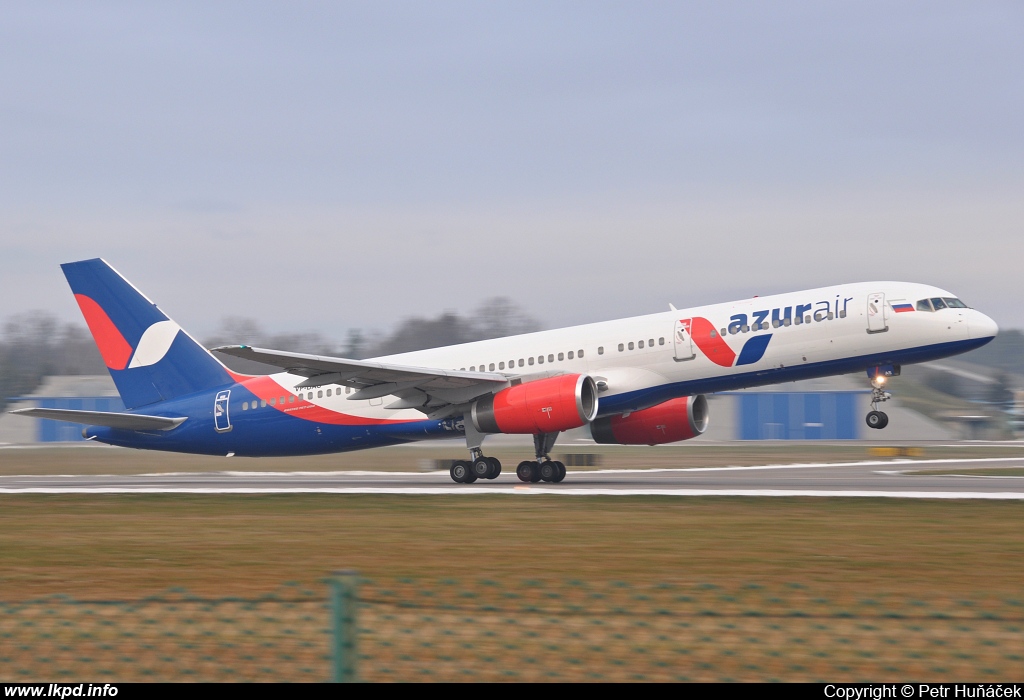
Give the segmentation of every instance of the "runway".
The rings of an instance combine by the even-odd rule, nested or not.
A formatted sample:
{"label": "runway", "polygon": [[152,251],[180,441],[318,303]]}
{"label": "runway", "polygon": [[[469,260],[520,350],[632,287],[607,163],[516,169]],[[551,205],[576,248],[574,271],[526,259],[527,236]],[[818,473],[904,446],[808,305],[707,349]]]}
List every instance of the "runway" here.
{"label": "runway", "polygon": [[569,471],[564,483],[521,483],[508,465],[498,479],[460,485],[452,482],[447,472],[251,472],[169,473],[121,476],[111,475],[0,476],[0,494],[307,494],[485,495],[492,494],[586,496],[750,496],[867,497],[1024,500],[1024,476],[918,475],[907,473],[925,470],[971,470],[985,467],[1024,467],[1024,458],[983,458],[979,459],[887,460],[853,462],[674,469]]}

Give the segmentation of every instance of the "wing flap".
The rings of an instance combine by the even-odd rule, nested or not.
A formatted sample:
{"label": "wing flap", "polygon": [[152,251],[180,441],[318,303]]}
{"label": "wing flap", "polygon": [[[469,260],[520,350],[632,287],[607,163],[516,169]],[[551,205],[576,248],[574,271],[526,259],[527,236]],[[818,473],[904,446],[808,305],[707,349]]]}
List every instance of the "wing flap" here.
{"label": "wing flap", "polygon": [[131,430],[171,430],[185,421],[187,417],[167,417],[124,413],[42,408],[26,408],[9,411],[12,414],[23,415],[31,417],[49,419],[89,425]]}

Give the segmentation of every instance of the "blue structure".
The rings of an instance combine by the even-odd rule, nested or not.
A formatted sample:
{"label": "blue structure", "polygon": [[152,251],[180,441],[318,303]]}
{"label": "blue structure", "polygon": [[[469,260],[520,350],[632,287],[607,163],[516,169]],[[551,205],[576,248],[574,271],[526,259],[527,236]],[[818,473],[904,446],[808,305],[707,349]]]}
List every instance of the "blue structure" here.
{"label": "blue structure", "polygon": [[853,440],[859,437],[863,405],[858,407],[858,401],[863,402],[862,390],[842,392],[746,392],[733,394],[738,398],[738,437],[742,440]]}
{"label": "blue structure", "polygon": [[[37,407],[44,408],[120,412],[125,410],[125,406],[118,396],[78,397],[34,397],[18,397],[13,400],[24,400],[33,402]],[[38,425],[37,442],[67,442],[84,441],[81,432],[85,426],[61,421],[42,419],[37,419]]]}

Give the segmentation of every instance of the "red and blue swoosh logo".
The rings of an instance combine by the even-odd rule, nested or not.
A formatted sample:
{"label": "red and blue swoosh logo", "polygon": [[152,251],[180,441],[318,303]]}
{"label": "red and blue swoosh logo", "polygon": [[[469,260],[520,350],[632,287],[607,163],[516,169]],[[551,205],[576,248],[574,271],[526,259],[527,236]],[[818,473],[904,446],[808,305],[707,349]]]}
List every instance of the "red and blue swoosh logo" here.
{"label": "red and blue swoosh logo", "polygon": [[738,354],[731,348],[710,321],[701,317],[695,317],[691,319],[685,319],[681,321],[694,343],[706,357],[719,366],[726,367],[740,366],[753,364],[761,360],[771,339],[772,334],[756,335],[747,340]]}

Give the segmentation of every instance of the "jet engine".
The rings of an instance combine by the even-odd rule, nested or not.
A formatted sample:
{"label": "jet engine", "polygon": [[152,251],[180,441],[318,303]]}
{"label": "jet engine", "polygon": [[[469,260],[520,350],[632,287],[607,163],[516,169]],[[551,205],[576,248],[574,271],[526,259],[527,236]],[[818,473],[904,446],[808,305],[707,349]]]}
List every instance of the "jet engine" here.
{"label": "jet engine", "polygon": [[627,414],[604,417],[592,422],[590,428],[595,442],[603,444],[644,445],[656,445],[689,439],[705,433],[708,423],[708,404],[704,394],[689,397],[673,399],[649,408]]}
{"label": "jet engine", "polygon": [[596,384],[590,376],[578,374],[571,374],[545,378],[516,385],[475,401],[470,412],[472,423],[477,430],[483,433],[534,434],[556,432],[580,427],[592,421],[597,414],[598,402]]}

